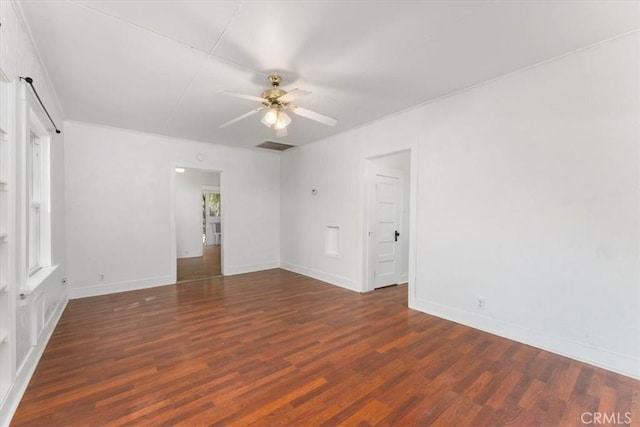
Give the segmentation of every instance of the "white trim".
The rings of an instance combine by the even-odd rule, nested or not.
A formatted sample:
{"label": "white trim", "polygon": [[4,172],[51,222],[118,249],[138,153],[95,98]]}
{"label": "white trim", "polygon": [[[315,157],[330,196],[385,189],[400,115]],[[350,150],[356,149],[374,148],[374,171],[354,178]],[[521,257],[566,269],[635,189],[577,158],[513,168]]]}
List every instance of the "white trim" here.
{"label": "white trim", "polygon": [[374,165],[370,161],[408,151],[410,159],[408,177],[403,172],[402,180],[409,179],[409,222],[408,226],[409,250],[407,255],[408,259],[408,272],[401,272],[400,283],[408,283],[408,298],[410,306],[416,294],[417,236],[417,215],[418,163],[418,143],[412,143],[407,146],[387,152],[378,152],[367,156],[362,159],[363,176],[361,188],[362,194],[361,213],[362,225],[362,291],[366,292],[374,290],[374,281],[370,274],[370,267],[369,238],[368,234],[370,225],[370,193],[369,189],[370,183],[370,174]]}
{"label": "white trim", "polygon": [[416,310],[441,318],[465,325],[473,328],[557,354],[575,360],[592,365],[633,378],[640,379],[640,361],[632,356],[616,353],[604,348],[589,345],[572,340],[568,338],[549,334],[492,318],[487,316],[416,298],[409,302],[409,307]]}
{"label": "white trim", "polygon": [[176,173],[175,171],[176,167],[182,167],[177,162],[171,162],[169,172],[170,170],[169,191],[170,195],[169,199],[169,216],[170,224],[169,222],[170,242],[170,256],[169,263],[170,279],[171,283],[177,283],[177,236],[176,213]]}
{"label": "white trim", "polygon": [[[178,167],[213,173],[218,173],[220,177],[219,195],[223,201],[227,194],[226,176],[223,170],[219,170],[203,168],[202,165],[191,166],[192,162],[180,162],[172,161],[169,168],[170,178],[170,205],[169,209],[170,217],[170,224],[169,229],[171,238],[170,243],[170,274],[173,279],[171,283],[177,283],[177,236],[176,213],[176,175],[175,168]],[[226,231],[228,228],[226,224],[226,216],[222,210],[220,217],[220,226],[223,231],[220,244],[221,248],[220,253],[220,257],[221,275],[234,274],[241,274],[236,272],[227,273],[233,271],[233,267],[226,266],[226,259],[225,255],[226,249],[224,242],[228,236]],[[248,270],[252,272],[257,270]],[[267,267],[269,268],[276,268],[277,267]]]}
{"label": "white trim", "polygon": [[[26,283],[22,286],[27,288],[31,287],[28,283],[31,277],[37,275],[41,269],[50,267],[52,263],[51,256],[51,193],[50,150],[51,138],[45,126],[45,112],[32,91],[27,90],[26,83],[21,85],[25,97],[19,108],[24,109],[24,137],[23,158],[25,173],[23,186],[26,205],[24,220],[25,255],[26,277]],[[38,207],[37,254],[37,259],[34,266],[30,266],[31,260],[30,233],[31,207]],[[32,181],[34,176],[33,145],[39,145],[39,164],[35,165],[39,170],[38,194],[36,198],[32,193],[34,185]],[[31,140],[32,133],[38,141]]]}
{"label": "white trim", "polygon": [[70,287],[68,290],[70,299],[76,299],[95,296],[106,295],[116,293],[149,288],[175,284],[175,280],[170,276],[166,275],[135,280],[127,281],[105,283],[103,284],[86,286]]}
{"label": "white trim", "polygon": [[342,276],[332,274],[311,268],[306,267],[290,263],[283,263],[279,268],[306,276],[331,284],[358,293],[362,292],[361,288],[355,280]]}
{"label": "white trim", "polygon": [[38,271],[28,278],[24,286],[19,289],[19,293],[26,296],[35,293],[40,286],[48,279],[59,266],[60,265],[52,265],[54,266],[41,267]]}
{"label": "white trim", "polygon": [[11,420],[14,415],[30,381],[35,371],[47,345],[68,303],[66,296],[62,297],[58,305],[50,317],[42,333],[38,344],[30,350],[28,354],[17,373],[15,380],[10,388],[6,399],[0,407],[0,426],[9,426]]}

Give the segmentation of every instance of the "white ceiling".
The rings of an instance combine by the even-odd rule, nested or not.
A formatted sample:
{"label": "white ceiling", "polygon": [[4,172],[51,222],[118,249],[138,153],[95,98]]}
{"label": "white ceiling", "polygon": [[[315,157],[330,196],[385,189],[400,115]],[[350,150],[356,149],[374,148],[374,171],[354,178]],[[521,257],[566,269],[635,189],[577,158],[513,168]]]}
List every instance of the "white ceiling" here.
{"label": "white ceiling", "polygon": [[[66,118],[178,137],[250,148],[267,139],[298,145],[324,138],[404,109],[638,28],[640,24],[638,2],[632,1],[232,1],[20,1],[34,39],[63,106]],[[275,72],[282,74],[284,90],[298,87],[313,93],[293,103],[336,118],[339,122],[334,129],[295,115],[287,137],[279,138],[254,115],[221,130],[219,125],[256,107],[260,104],[219,94],[222,89],[258,96],[267,86],[266,75]]]}

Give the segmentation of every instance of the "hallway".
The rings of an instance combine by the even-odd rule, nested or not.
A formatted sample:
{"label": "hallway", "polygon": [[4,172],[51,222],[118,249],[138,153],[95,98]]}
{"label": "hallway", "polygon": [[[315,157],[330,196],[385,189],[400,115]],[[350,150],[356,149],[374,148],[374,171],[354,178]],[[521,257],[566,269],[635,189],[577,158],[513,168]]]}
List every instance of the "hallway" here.
{"label": "hallway", "polygon": [[188,281],[215,277],[221,275],[221,245],[203,245],[203,257],[182,258],[177,260],[177,283]]}

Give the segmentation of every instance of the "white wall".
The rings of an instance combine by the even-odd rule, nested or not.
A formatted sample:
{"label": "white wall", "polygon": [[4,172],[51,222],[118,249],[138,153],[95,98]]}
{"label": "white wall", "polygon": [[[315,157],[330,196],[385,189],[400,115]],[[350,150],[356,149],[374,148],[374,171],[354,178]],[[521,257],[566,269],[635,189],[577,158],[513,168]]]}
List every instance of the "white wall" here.
{"label": "white wall", "polygon": [[[11,243],[13,261],[8,267],[14,280],[9,282],[8,294],[10,298],[8,324],[2,322],[1,328],[10,331],[8,342],[0,345],[8,349],[10,354],[10,370],[0,372],[3,377],[8,374],[11,385],[7,394],[0,397],[0,425],[6,425],[14,412],[53,330],[67,302],[67,291],[60,281],[66,274],[66,238],[64,184],[64,158],[63,141],[65,133],[63,126],[63,114],[30,38],[20,12],[12,2],[0,1],[0,80],[5,79],[1,95],[8,98],[9,111],[2,111],[3,120],[9,121],[12,169],[8,194],[11,205],[10,225],[8,239]],[[27,275],[24,268],[26,255],[26,235],[25,228],[26,194],[23,159],[16,155],[23,144],[20,135],[24,133],[19,126],[20,94],[20,76],[33,78],[33,83],[52,117],[62,131],[60,135],[50,132],[51,261],[58,268],[24,299],[19,298],[20,293],[25,293]],[[44,309],[44,322],[40,323],[36,317]]]}
{"label": "white wall", "polygon": [[221,171],[221,191],[225,198],[223,223],[224,241],[223,274],[229,275],[279,266],[279,157],[277,153],[234,148],[76,122],[67,122],[65,144],[69,267],[68,274],[71,298],[174,283],[176,258],[174,208],[176,166]]}
{"label": "white wall", "polygon": [[[360,180],[364,175],[364,168],[360,161],[362,141],[348,137],[354,133],[345,133],[324,141],[288,150],[281,155],[281,267],[356,291],[361,290],[361,218],[363,214],[363,187]],[[341,255],[337,257],[325,255],[325,229],[327,225],[339,225],[341,230]],[[313,188],[319,191],[314,197],[310,192]]]}
{"label": "white wall", "polygon": [[[637,33],[598,45],[328,139],[284,152],[281,160],[282,266],[356,290],[362,290],[364,178],[363,158],[411,147],[415,195],[415,277],[410,277],[410,306],[417,309],[640,378],[640,324],[638,148],[639,137],[639,37]],[[341,223],[345,235],[343,255],[339,260],[323,257],[320,231],[327,221]],[[476,310],[477,296],[486,298],[486,311]],[[313,199],[308,193],[315,186],[320,195]]]}
{"label": "white wall", "polygon": [[176,188],[175,199],[177,256],[178,258],[195,257],[203,256],[202,221],[202,200],[203,186],[220,186],[220,174],[216,173],[193,169],[185,169],[184,173],[176,173],[175,178]]}

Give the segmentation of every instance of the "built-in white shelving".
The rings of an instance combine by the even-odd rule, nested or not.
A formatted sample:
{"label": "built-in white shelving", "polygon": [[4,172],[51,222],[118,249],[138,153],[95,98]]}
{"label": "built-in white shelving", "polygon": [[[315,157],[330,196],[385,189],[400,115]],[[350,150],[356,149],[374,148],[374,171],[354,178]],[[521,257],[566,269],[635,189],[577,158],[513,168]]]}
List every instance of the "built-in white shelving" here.
{"label": "built-in white shelving", "polygon": [[15,248],[13,224],[11,220],[13,209],[14,197],[12,185],[12,151],[13,135],[8,132],[10,122],[8,112],[10,94],[9,85],[0,78],[0,403],[4,400],[10,388],[14,378],[13,359],[14,346],[12,332],[14,300],[11,292],[12,270],[12,252]]}

